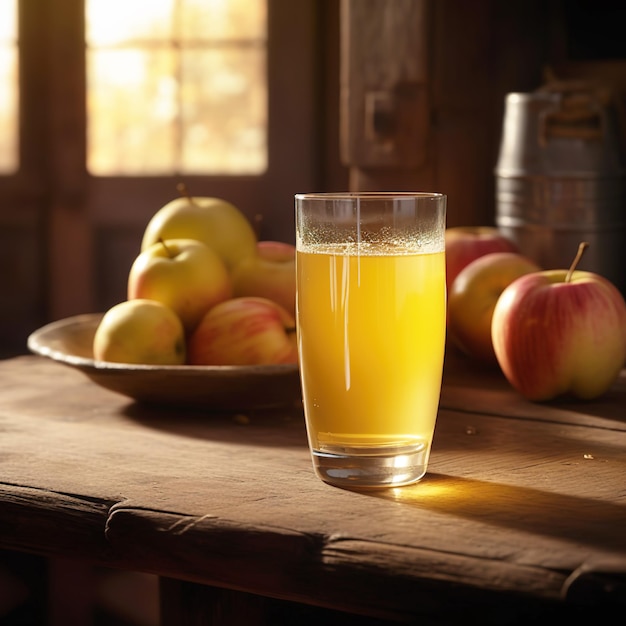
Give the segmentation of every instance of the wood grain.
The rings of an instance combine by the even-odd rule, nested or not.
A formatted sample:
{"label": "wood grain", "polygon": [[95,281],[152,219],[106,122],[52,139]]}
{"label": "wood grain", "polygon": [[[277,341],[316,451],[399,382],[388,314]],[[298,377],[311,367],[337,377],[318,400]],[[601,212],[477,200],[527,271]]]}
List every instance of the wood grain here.
{"label": "wood grain", "polygon": [[301,409],[231,414],[146,407],[99,387],[81,373],[39,357],[28,356],[0,363],[0,547],[72,557],[272,598],[403,623],[436,613],[454,621],[487,605],[529,616],[557,611],[560,616],[574,615],[583,599],[599,612],[623,599],[623,583],[626,578],[626,434],[623,411],[625,395],[621,378],[605,399],[592,403],[557,402],[544,405],[527,403],[495,376],[472,371],[463,385],[462,362],[448,366],[429,470],[425,479],[411,487],[358,493],[329,487],[313,476]]}

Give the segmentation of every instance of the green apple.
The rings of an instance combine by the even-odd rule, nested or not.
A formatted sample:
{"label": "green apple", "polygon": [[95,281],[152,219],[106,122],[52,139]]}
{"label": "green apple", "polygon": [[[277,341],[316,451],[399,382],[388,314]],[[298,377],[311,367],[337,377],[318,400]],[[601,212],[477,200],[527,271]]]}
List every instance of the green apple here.
{"label": "green apple", "polygon": [[145,250],[161,239],[197,239],[213,249],[221,258],[229,271],[241,260],[255,255],[257,239],[255,231],[246,216],[234,205],[222,199],[211,197],[193,197],[185,195],[171,201],[158,210],[147,224],[141,244],[141,251]]}
{"label": "green apple", "polygon": [[257,252],[255,256],[245,258],[236,265],[231,273],[233,288],[233,295],[237,297],[252,296],[264,297],[277,303],[295,316],[296,273],[295,266],[296,249],[292,244],[276,241],[260,241],[257,245]]}
{"label": "green apple", "polygon": [[173,239],[160,241],[150,246],[140,253],[132,264],[129,274],[127,295],[129,300],[139,298],[156,300],[172,309],[180,318],[187,333],[191,333],[208,310],[214,305],[231,297],[232,287],[230,276],[223,262],[216,252],[203,243],[193,239]]}
{"label": "green apple", "polygon": [[500,294],[518,277],[541,269],[537,264],[520,253],[508,252],[492,252],[476,258],[467,265],[456,275],[448,295],[448,335],[452,343],[468,355],[489,364],[498,365],[492,342],[491,327],[493,312]]}
{"label": "green apple", "polygon": [[130,301],[124,301],[107,310],[94,333],[93,350],[94,360],[132,364],[165,365],[179,365],[184,363],[186,358],[186,348],[184,330],[181,320],[170,308],[156,301],[144,299],[138,299]]}
{"label": "green apple", "polygon": [[214,306],[205,316],[193,334],[188,340],[188,363],[192,365],[260,365],[286,363],[297,363],[298,353],[295,338],[295,321],[292,315],[279,305],[269,299],[256,297],[238,297]]}

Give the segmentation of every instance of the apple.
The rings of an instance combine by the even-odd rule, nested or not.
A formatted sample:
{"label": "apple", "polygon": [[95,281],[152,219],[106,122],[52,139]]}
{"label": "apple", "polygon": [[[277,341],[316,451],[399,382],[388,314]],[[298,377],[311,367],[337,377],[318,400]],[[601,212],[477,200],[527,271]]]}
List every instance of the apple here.
{"label": "apple", "polygon": [[295,316],[296,275],[295,265],[296,247],[288,243],[276,241],[258,241],[257,246],[257,254],[252,257],[248,257],[239,262],[231,272],[233,287],[233,293],[234,297],[251,296],[264,297],[278,303],[290,313]]}
{"label": "apple", "polygon": [[495,307],[492,323],[492,338],[497,359],[505,376],[521,395],[532,401],[547,401],[566,394],[583,399],[593,399],[605,393],[617,377],[626,360],[626,304],[620,292],[610,281],[595,273],[575,269],[586,246],[583,242],[569,271],[558,269],[528,274],[517,279],[504,290]]}
{"label": "apple", "polygon": [[211,197],[190,197],[183,186],[179,184],[179,189],[184,195],[169,202],[158,210],[149,221],[144,232],[141,245],[142,252],[161,239],[197,239],[212,248],[221,258],[229,271],[242,259],[256,255],[257,236],[250,222],[242,212],[232,204],[222,199]]}
{"label": "apple", "polygon": [[457,274],[472,261],[486,254],[496,252],[512,252],[521,253],[516,244],[504,236],[496,227],[484,226],[459,226],[447,228],[445,232],[446,260],[446,283],[449,291]]}
{"label": "apple", "polygon": [[232,285],[228,271],[217,253],[200,241],[189,239],[160,240],[160,241],[147,248],[137,256],[132,265],[128,276],[127,295],[129,300],[139,298],[156,300],[172,309],[180,318],[188,334],[192,332],[205,314],[213,305],[232,297]]}
{"label": "apple", "polygon": [[482,256],[472,261],[459,272],[452,284],[448,297],[448,335],[452,343],[465,353],[486,363],[498,365],[492,343],[491,332],[492,315],[498,299],[503,290],[518,277],[533,272],[537,272],[542,269],[533,261],[521,254],[513,252],[494,252]]}
{"label": "apple", "polygon": [[295,338],[295,321],[292,315],[282,307],[269,299],[257,297],[240,297],[228,300],[213,307],[204,317],[195,331],[188,340],[188,363],[192,365],[252,365],[290,363],[296,363],[298,356]]}
{"label": "apple", "polygon": [[96,329],[93,340],[93,354],[95,360],[132,364],[167,365],[179,365],[185,363],[186,351],[184,328],[180,319],[171,309],[157,301],[145,299],[137,299],[130,301],[124,301],[107,310]]}

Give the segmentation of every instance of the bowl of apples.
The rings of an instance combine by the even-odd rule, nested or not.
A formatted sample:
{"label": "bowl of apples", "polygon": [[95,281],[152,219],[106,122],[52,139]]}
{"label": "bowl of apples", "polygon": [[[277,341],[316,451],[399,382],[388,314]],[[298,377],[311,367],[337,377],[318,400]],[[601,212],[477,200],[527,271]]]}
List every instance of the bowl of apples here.
{"label": "bowl of apples", "polygon": [[241,410],[300,405],[301,395],[295,331],[295,246],[284,242],[258,241],[251,224],[237,208],[222,199],[183,195],[160,208],[147,225],[139,252],[128,273],[127,299],[100,313],[82,314],[49,323],[30,334],[27,341],[29,351],[81,371],[98,385],[143,403],[220,410]]}

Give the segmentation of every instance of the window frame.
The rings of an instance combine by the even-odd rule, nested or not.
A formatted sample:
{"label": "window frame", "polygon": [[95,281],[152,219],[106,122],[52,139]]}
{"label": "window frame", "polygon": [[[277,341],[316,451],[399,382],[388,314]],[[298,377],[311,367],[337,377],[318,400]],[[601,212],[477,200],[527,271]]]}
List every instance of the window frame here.
{"label": "window frame", "polygon": [[[29,304],[35,297],[38,319],[44,321],[106,308],[122,298],[124,279],[147,222],[158,208],[176,196],[181,176],[141,177],[95,177],[86,171],[86,73],[84,0],[38,0],[37,4],[20,2],[18,17],[20,113],[19,131],[20,161],[17,173],[0,177],[0,201],[8,208],[0,209],[0,224],[14,224],[39,241],[37,256],[26,261],[37,268],[24,292]],[[335,9],[336,0],[268,0],[268,170],[259,176],[185,176],[183,180],[192,194],[222,197],[236,204],[257,227],[260,239],[294,240],[293,194],[321,188],[325,165],[321,164],[326,149],[335,155],[337,146],[326,146],[328,121],[338,116],[324,112],[329,93],[323,86],[336,75],[321,72],[326,62],[326,33],[320,38],[327,15]]]}

